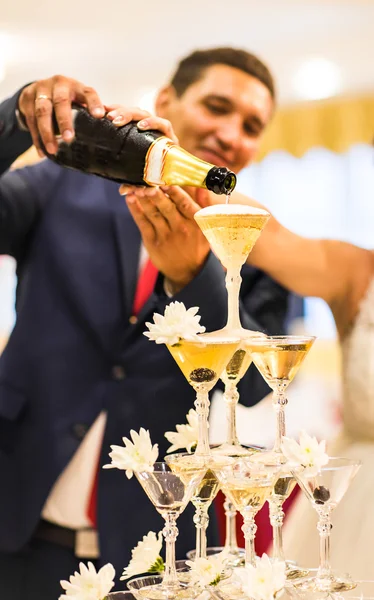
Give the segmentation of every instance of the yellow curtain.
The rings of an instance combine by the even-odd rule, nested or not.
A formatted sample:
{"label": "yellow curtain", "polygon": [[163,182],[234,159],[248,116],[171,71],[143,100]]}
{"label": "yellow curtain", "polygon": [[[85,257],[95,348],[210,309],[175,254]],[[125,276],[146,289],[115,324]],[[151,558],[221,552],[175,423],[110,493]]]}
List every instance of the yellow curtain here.
{"label": "yellow curtain", "polygon": [[343,152],[356,143],[372,143],[374,136],[374,93],[370,96],[364,96],[353,98],[337,98],[328,100],[304,103],[289,107],[279,108],[264,136],[259,157],[259,160],[274,150],[283,150],[297,157],[301,157],[305,152],[314,147],[323,147],[336,152]]}

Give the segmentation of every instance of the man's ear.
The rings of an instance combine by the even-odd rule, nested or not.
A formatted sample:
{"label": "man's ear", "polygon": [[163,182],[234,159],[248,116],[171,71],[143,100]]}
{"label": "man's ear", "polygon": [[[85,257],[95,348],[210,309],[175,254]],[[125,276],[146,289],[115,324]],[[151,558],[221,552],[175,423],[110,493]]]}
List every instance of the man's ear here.
{"label": "man's ear", "polygon": [[173,105],[177,98],[176,94],[175,89],[172,85],[167,85],[160,89],[156,97],[155,104],[155,108],[157,116],[168,119]]}

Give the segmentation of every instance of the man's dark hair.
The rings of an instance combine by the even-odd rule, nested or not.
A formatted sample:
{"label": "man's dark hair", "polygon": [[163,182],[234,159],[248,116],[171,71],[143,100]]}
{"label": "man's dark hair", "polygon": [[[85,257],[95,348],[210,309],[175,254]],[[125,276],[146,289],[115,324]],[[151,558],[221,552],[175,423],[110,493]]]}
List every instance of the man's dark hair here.
{"label": "man's dark hair", "polygon": [[187,88],[201,78],[207,68],[217,64],[221,64],[236,68],[248,74],[257,79],[266,86],[275,101],[275,85],[272,75],[266,65],[258,58],[254,55],[242,49],[238,49],[229,47],[219,47],[203,50],[197,50],[181,60],[170,82],[175,89],[178,96],[183,95]]}

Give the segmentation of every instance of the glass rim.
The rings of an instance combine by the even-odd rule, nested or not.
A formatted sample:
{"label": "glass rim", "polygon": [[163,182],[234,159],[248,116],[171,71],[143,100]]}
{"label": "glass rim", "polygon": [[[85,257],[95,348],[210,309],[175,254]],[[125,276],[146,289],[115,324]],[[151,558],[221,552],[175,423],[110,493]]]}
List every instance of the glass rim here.
{"label": "glass rim", "polygon": [[196,465],[208,466],[209,461],[211,461],[211,455],[196,455],[194,452],[190,453],[186,451],[184,452],[177,452],[171,453],[165,456],[165,461],[168,465],[174,462],[180,461],[185,457],[191,457],[191,462],[196,461]]}
{"label": "glass rim", "polygon": [[243,338],[243,342],[249,345],[253,344],[254,345],[268,345],[274,342],[281,342],[288,341],[296,343],[301,343],[307,341],[315,341],[317,338],[317,336],[309,335],[277,335],[275,336],[267,336],[262,338],[254,336],[253,338],[247,337],[249,338]]}
{"label": "glass rim", "polygon": [[321,469],[330,470],[334,470],[339,468],[338,464],[337,466],[332,465],[329,469],[330,462],[335,464],[340,461],[344,463],[340,466],[361,466],[362,464],[362,460],[360,459],[348,458],[341,456],[331,456],[333,457],[329,457],[329,461],[325,465],[321,467]]}
{"label": "glass rim", "polygon": [[[252,206],[245,204],[241,204],[237,202],[235,203],[227,203],[229,204],[219,203],[213,204],[209,206],[201,208],[195,213],[194,218],[214,216],[233,216],[247,216],[245,215],[253,216],[266,217],[270,218],[270,212],[262,208]],[[228,211],[224,211],[222,207],[227,207],[225,206],[235,207],[238,212],[236,214],[234,210]]]}
{"label": "glass rim", "polygon": [[205,332],[196,334],[193,339],[181,338],[177,344],[165,344],[169,348],[177,347],[180,343],[195,344],[201,345],[204,344],[208,345],[211,344],[223,345],[226,344],[240,344],[242,340],[239,336],[227,334],[220,336],[214,336],[214,332]]}
{"label": "glass rim", "polygon": [[[322,471],[332,471],[337,470],[344,467],[351,466],[355,466],[360,467],[362,464],[362,460],[360,459],[341,457],[343,456],[331,456],[326,464],[320,467],[317,474]],[[295,474],[295,478],[298,475],[302,476],[304,469],[309,469],[298,465],[294,465],[289,469]],[[314,474],[309,477],[316,477]],[[339,465],[339,462],[344,463]]]}

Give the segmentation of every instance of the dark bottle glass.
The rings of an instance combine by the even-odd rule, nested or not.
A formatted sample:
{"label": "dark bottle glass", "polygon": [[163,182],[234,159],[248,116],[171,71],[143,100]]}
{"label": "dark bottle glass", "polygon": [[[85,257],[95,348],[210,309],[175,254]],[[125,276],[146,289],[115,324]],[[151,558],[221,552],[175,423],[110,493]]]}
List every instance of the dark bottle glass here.
{"label": "dark bottle glass", "polygon": [[[62,166],[103,177],[121,183],[136,185],[173,185],[202,187],[219,194],[230,194],[236,186],[236,175],[224,167],[217,167],[190,154],[157,130],[141,131],[137,128],[136,121],[119,128],[114,126],[108,118],[94,119],[84,107],[72,105],[75,134],[74,140],[68,144],[59,139],[59,148],[56,155],[50,155],[41,144],[46,156]],[[54,131],[58,132],[56,121]]]}

